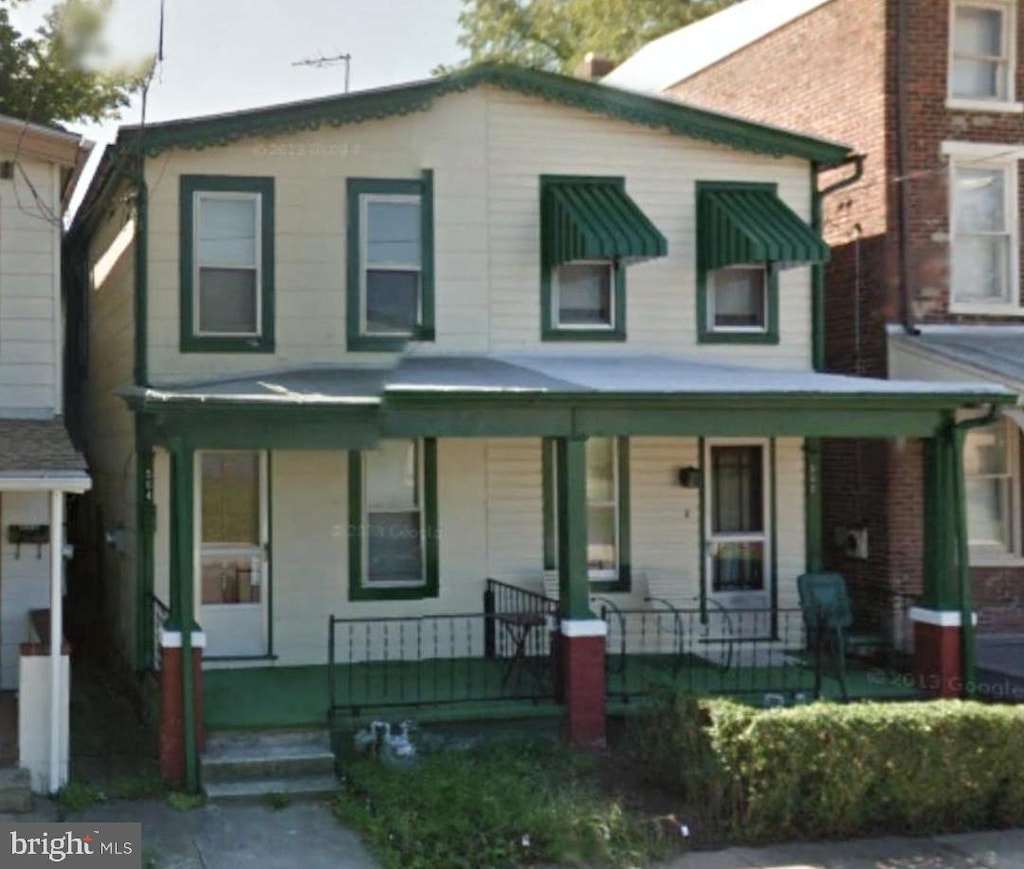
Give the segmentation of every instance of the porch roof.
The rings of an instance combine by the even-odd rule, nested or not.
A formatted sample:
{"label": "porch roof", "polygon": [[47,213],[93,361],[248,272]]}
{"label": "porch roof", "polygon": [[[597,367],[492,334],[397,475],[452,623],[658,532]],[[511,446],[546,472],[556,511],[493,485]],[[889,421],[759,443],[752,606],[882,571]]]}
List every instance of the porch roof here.
{"label": "porch roof", "polygon": [[954,375],[961,376],[965,374],[983,380],[990,377],[995,381],[1020,390],[1024,389],[1024,325],[990,326],[972,324],[960,326],[925,326],[920,328],[918,334],[911,336],[896,330],[891,331],[890,338],[906,348],[920,352],[944,362],[951,363],[959,369]]}
{"label": "porch roof", "polygon": [[73,446],[62,419],[0,419],[0,491],[29,490],[57,490],[81,492],[87,490],[91,483],[85,459]]}
{"label": "porch roof", "polygon": [[779,371],[647,354],[603,356],[542,352],[481,355],[407,355],[390,368],[326,368],[285,372],[172,387],[128,388],[124,393],[129,405],[153,418],[167,433],[173,431],[210,447],[261,443],[270,446],[365,448],[384,437],[419,436],[714,435],[844,437],[933,436],[958,407],[1013,402],[1013,394],[998,384],[891,381],[798,371]]}

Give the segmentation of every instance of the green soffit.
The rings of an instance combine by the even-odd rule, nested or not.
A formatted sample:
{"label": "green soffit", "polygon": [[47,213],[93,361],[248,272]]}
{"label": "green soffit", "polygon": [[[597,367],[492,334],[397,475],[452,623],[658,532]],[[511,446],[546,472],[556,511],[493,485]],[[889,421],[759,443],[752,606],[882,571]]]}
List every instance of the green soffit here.
{"label": "green soffit", "polygon": [[541,218],[543,258],[546,266],[551,267],[573,261],[597,259],[613,259],[633,262],[665,256],[667,252],[667,241],[626,192],[621,179],[575,179],[559,180],[543,179]]}
{"label": "green soffit", "polygon": [[701,190],[699,206],[701,261],[705,269],[714,269],[740,264],[768,262],[786,264],[820,263],[829,260],[829,248],[819,236],[769,188],[761,187],[724,188]]}
{"label": "green soffit", "polygon": [[632,123],[758,153],[795,157],[825,165],[840,165],[851,153],[845,145],[697,108],[671,100],[634,93],[591,82],[540,71],[487,63],[424,81],[330,97],[231,113],[120,129],[118,145],[138,149],[141,136],[143,150],[151,157],[174,148],[198,149],[226,145],[250,137],[264,137],[334,127],[428,110],[437,98],[485,84]]}

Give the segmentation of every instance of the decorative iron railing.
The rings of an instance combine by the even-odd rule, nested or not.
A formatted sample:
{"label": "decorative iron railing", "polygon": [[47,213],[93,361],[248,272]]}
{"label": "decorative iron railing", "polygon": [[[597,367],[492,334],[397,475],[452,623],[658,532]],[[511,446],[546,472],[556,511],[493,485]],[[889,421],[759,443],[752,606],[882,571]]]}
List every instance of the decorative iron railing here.
{"label": "decorative iron railing", "polygon": [[351,619],[329,616],[328,650],[329,714],[332,724],[342,714],[357,716],[367,710],[499,701],[541,701],[554,699],[547,602],[540,595],[492,581],[487,585],[487,612],[479,613],[384,617]]}
{"label": "decorative iron railing", "polygon": [[170,607],[153,593],[149,593],[147,597],[150,604],[150,613],[151,622],[149,626],[150,648],[144,650],[148,668],[153,672],[158,672],[160,668],[160,641],[161,631],[170,614]]}

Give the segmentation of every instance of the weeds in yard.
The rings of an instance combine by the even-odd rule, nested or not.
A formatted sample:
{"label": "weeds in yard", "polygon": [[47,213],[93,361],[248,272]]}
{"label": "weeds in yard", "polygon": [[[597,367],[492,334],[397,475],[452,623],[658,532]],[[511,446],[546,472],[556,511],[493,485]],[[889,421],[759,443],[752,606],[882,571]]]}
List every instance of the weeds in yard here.
{"label": "weeds in yard", "polygon": [[151,846],[147,846],[142,849],[141,861],[143,869],[157,869],[159,862],[159,854],[157,850]]}
{"label": "weeds in yard", "polygon": [[279,792],[273,792],[267,795],[267,803],[273,810],[278,811],[282,810],[288,807],[291,802],[291,798],[287,793]]}
{"label": "weeds in yard", "polygon": [[75,781],[68,784],[59,792],[58,803],[61,809],[66,812],[82,811],[88,809],[97,804],[106,801],[107,795],[102,791],[88,784]]}
{"label": "weeds in yard", "polygon": [[601,792],[587,776],[595,761],[546,742],[499,745],[467,752],[441,751],[411,769],[392,768],[370,759],[357,762],[349,770],[336,804],[339,819],[361,830],[385,866],[412,869],[432,867],[496,867],[547,863],[618,866],[641,866],[666,853],[666,839],[656,824],[628,812],[619,801]]}
{"label": "weeds in yard", "polygon": [[189,811],[203,807],[206,801],[205,797],[202,793],[195,794],[177,791],[167,793],[167,803],[176,810],[181,811]]}
{"label": "weeds in yard", "polygon": [[121,775],[114,778],[107,789],[108,798],[114,799],[137,800],[158,798],[167,793],[168,788],[166,783],[157,770],[151,769],[132,775]]}

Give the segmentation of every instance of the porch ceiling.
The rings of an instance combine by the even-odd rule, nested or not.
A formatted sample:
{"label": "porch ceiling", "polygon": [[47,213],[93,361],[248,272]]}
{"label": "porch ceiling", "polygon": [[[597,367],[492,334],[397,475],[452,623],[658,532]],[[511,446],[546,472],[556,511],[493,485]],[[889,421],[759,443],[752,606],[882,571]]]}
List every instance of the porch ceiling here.
{"label": "porch ceiling", "polygon": [[345,368],[296,371],[174,387],[126,389],[124,395],[130,406],[152,417],[158,429],[213,446],[233,446],[242,441],[286,448],[363,448],[379,438],[397,436],[737,435],[835,437],[933,436],[957,407],[1012,403],[1014,394],[995,384],[890,381],[797,371],[776,371],[652,355],[510,354],[479,356],[408,355],[392,368]]}

